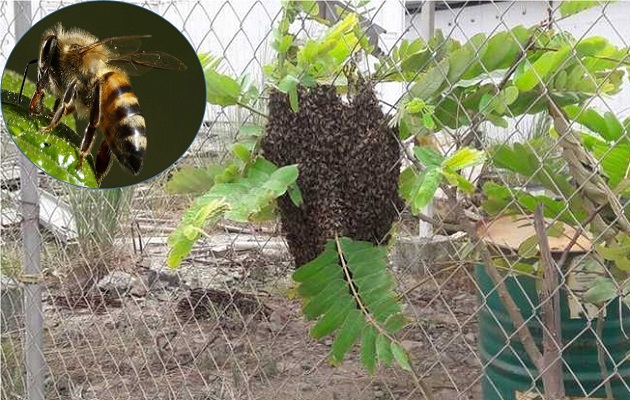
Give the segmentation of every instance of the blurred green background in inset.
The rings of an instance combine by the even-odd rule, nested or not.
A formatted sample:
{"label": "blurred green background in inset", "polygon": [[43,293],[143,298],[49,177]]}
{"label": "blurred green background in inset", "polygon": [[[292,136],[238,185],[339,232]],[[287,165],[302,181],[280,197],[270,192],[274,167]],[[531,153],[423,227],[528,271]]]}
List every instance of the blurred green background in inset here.
{"label": "blurred green background in inset", "polygon": [[[147,128],[147,150],[143,167],[139,175],[134,176],[114,160],[112,167],[102,183],[102,188],[122,187],[138,183],[153,177],[168,168],[184,154],[196,136],[202,122],[205,109],[205,84],[202,70],[196,53],[181,32],[164,19],[151,11],[134,5],[111,1],[96,1],[69,6],[47,16],[35,24],[19,41],[9,57],[6,68],[22,73],[27,62],[38,58],[41,38],[44,31],[59,22],[66,28],[75,27],[83,29],[102,39],[109,37],[133,35],[152,35],[142,41],[141,50],[165,52],[179,58],[189,68],[185,71],[176,71],[152,69],[141,75],[130,77],[133,89],[138,98]],[[98,130],[91,150],[94,156],[104,136]],[[37,78],[37,65],[30,65],[28,76],[34,83]],[[77,132],[82,137],[87,121],[79,121]],[[30,97],[33,93],[25,93]]]}

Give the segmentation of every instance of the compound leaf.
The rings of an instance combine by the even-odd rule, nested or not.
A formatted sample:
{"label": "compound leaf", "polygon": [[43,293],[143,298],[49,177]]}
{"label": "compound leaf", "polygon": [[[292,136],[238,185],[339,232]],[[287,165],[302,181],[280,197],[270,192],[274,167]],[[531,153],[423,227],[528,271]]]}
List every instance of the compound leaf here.
{"label": "compound leaf", "polygon": [[361,362],[368,371],[373,373],[379,361],[387,365],[391,364],[393,351],[377,350],[377,343],[391,345],[393,335],[405,326],[406,320],[402,313],[402,307],[394,290],[395,284],[394,279],[387,269],[387,248],[383,246],[375,246],[371,243],[352,240],[346,237],[329,241],[322,254],[310,262],[302,266],[294,273],[293,278],[300,283],[297,292],[303,300],[303,312],[308,319],[319,319],[310,332],[312,337],[318,339],[330,334],[336,334],[332,347],[330,361],[335,364],[340,363],[356,342],[361,341]]}

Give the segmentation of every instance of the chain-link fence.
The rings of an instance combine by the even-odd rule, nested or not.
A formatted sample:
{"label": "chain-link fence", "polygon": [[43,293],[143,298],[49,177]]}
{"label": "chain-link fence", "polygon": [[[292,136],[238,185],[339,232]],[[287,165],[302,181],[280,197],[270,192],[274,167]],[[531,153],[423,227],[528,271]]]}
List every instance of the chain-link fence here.
{"label": "chain-link fence", "polygon": [[[416,74],[404,79],[380,79],[375,88],[386,115],[401,118],[401,109],[420,122],[400,143],[403,166],[416,165],[427,181],[431,162],[411,148],[427,148],[445,158],[463,147],[484,152],[487,161],[461,169],[438,162],[446,180],[427,206],[400,209],[389,259],[408,322],[398,335],[414,369],[412,374],[396,367],[382,367],[373,375],[366,372],[356,349],[337,367],[328,362],[332,339],[312,340],[291,277],[295,267],[278,222],[244,224],[222,221],[197,243],[178,269],[167,269],[168,240],[193,197],[167,193],[172,170],[134,187],[93,192],[60,183],[39,171],[19,153],[3,125],[1,182],[2,204],[2,319],[1,398],[6,399],[382,399],[552,399],[553,382],[564,381],[564,394],[581,399],[630,399],[630,378],[626,274],[630,267],[628,214],[630,149],[627,121],[629,6],[625,1],[597,6],[572,15],[556,1],[465,1],[459,2],[373,1],[364,8],[362,27],[379,49],[381,59],[392,57],[394,74]],[[235,76],[247,74],[263,87],[263,67],[275,59],[273,27],[283,18],[281,1],[146,1],[135,3],[164,17],[183,33],[197,51],[222,56],[221,72]],[[209,106],[195,142],[175,167],[213,165],[226,159],[242,125],[264,124],[264,118],[244,108]],[[0,3],[0,65],[4,66],[15,43],[31,24],[72,2],[45,1]],[[431,59],[445,58],[448,70],[430,78],[439,92],[422,97],[418,82],[431,73]],[[539,218],[489,220],[496,215],[534,215],[539,202],[544,204],[547,227],[535,231]],[[306,37],[316,37],[326,29],[321,23],[299,20]],[[345,2],[320,2],[320,19],[341,17],[328,11]],[[427,40],[404,62],[401,49],[418,39]],[[425,49],[431,57],[419,63]]]}

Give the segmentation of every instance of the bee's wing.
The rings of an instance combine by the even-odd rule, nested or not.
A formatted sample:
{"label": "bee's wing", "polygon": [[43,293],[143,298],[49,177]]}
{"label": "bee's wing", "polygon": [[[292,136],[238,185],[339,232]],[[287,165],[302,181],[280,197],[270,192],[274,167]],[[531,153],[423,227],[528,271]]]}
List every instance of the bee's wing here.
{"label": "bee's wing", "polygon": [[185,64],[177,58],[166,53],[155,51],[141,51],[115,57],[109,59],[109,63],[113,64],[122,68],[127,72],[133,75],[136,75],[145,71],[150,68],[181,71],[188,69]]}
{"label": "bee's wing", "polygon": [[106,49],[110,56],[115,57],[120,57],[137,52],[140,47],[142,38],[143,39],[151,37],[150,35],[133,35],[129,36],[123,36],[106,38],[82,47],[79,50],[80,54],[84,55],[91,51],[99,51],[99,49]]}

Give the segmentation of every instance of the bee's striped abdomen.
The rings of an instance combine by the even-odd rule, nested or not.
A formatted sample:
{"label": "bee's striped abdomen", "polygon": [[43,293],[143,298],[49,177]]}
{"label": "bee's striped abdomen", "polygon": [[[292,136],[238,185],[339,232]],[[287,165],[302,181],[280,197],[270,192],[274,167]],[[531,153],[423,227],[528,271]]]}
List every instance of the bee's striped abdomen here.
{"label": "bee's striped abdomen", "polygon": [[100,108],[101,106],[100,128],[104,135],[108,145],[120,163],[133,173],[138,174],[142,166],[146,147],[146,132],[144,116],[142,116],[138,100],[132,90],[128,77],[120,71],[109,71],[102,75],[101,79]]}

